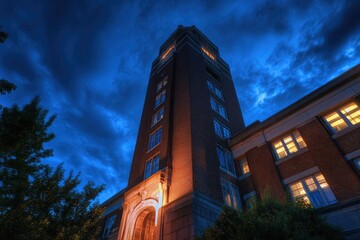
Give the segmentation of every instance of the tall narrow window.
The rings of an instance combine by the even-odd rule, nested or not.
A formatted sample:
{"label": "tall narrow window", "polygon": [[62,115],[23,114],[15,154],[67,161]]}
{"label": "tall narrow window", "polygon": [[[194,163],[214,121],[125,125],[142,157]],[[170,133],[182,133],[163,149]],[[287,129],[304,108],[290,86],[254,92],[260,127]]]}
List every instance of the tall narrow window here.
{"label": "tall narrow window", "polygon": [[161,108],[161,109],[152,116],[151,126],[153,126],[157,123],[163,118],[164,114],[164,107]]}
{"label": "tall narrow window", "polygon": [[292,194],[295,199],[303,199],[306,203],[310,204],[314,207],[317,208],[329,205],[337,202],[337,201],[334,195],[325,179],[321,173],[311,176],[297,182],[290,184],[289,186]]}
{"label": "tall narrow window", "polygon": [[156,96],[155,105],[154,109],[155,108],[156,108],[165,101],[166,94],[166,90],[164,89],[163,91]]}
{"label": "tall narrow window", "polygon": [[150,135],[148,150],[150,150],[159,144],[160,144],[161,140],[162,130],[162,128],[160,128],[154,132]]}
{"label": "tall narrow window", "polygon": [[208,80],[207,82],[208,86],[208,87],[211,91],[212,92],[218,97],[223,100],[224,100],[222,91],[212,82]]}
{"label": "tall narrow window", "polygon": [[158,92],[164,87],[165,87],[168,81],[168,76],[164,77],[157,85],[157,92]]}
{"label": "tall narrow window", "polygon": [[228,119],[228,117],[225,107],[223,106],[219,103],[211,96],[210,95],[210,100],[211,108],[225,119]]}
{"label": "tall narrow window", "polygon": [[104,229],[103,236],[104,237],[106,237],[111,234],[112,230],[114,224],[116,219],[116,215],[112,215],[112,216],[107,218]]}
{"label": "tall narrow window", "polygon": [[231,137],[231,133],[229,129],[230,128],[228,128],[217,120],[215,118],[214,120],[214,128],[216,135],[223,139],[229,139]]}
{"label": "tall narrow window", "polygon": [[334,133],[338,132],[350,126],[356,125],[356,124],[360,123],[360,109],[358,104],[354,102],[352,102],[340,108],[339,108],[332,112],[324,116],[325,121],[326,121],[331,128]]}
{"label": "tall narrow window", "polygon": [[239,192],[237,186],[226,180],[222,178],[221,179],[221,183],[223,195],[223,198],[226,205],[237,209],[240,209],[241,207],[240,197]]}
{"label": "tall narrow window", "polygon": [[148,178],[159,170],[160,155],[158,154],[157,154],[146,162],[145,170],[144,175],[144,179],[146,179]]}
{"label": "tall narrow window", "polygon": [[250,173],[250,169],[248,163],[246,159],[245,159],[241,161],[240,162],[240,166],[242,174],[243,175],[248,174],[246,173]]}
{"label": "tall narrow window", "polygon": [[296,131],[292,133],[288,135],[287,135],[279,140],[272,143],[278,158],[279,159],[283,158],[293,153],[294,153],[307,146],[304,141],[299,132],[297,131]]}
{"label": "tall narrow window", "polygon": [[231,152],[230,152],[219,146],[217,146],[217,155],[219,160],[220,168],[235,175],[236,175],[235,169],[234,162]]}

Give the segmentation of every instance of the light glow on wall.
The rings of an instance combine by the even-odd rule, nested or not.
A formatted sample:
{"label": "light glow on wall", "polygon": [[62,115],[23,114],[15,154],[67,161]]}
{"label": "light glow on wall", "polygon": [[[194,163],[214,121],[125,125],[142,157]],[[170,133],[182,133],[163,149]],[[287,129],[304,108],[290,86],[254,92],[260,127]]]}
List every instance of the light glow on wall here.
{"label": "light glow on wall", "polygon": [[202,51],[211,59],[214,61],[216,60],[215,56],[207,49],[204,47],[202,47]]}
{"label": "light glow on wall", "polygon": [[163,54],[161,58],[162,60],[166,58],[173,49],[174,49],[175,45],[174,44],[170,46]]}

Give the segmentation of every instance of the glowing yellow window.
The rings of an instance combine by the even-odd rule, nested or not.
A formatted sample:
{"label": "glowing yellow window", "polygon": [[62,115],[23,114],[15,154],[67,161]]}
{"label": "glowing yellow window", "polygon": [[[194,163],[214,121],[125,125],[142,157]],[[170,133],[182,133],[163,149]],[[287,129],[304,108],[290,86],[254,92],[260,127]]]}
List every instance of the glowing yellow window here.
{"label": "glowing yellow window", "polygon": [[296,141],[301,149],[307,146],[303,139],[297,130],[295,133],[294,131],[294,136]]}
{"label": "glowing yellow window", "polygon": [[310,201],[303,186],[302,182],[298,182],[290,185],[290,189],[294,198],[297,199],[302,199],[306,202],[304,203],[310,204]]}
{"label": "glowing yellow window", "polygon": [[286,144],[287,150],[288,148],[289,153],[293,153],[298,151],[298,150],[291,136],[288,136],[283,139],[285,144]]}
{"label": "glowing yellow window", "polygon": [[325,116],[325,118],[326,120],[335,131],[336,132],[337,132],[343,129],[348,127],[348,125],[341,117],[337,112],[335,112]]}
{"label": "glowing yellow window", "polygon": [[214,61],[216,60],[215,56],[207,49],[204,47],[202,47],[202,51],[211,59]]}
{"label": "glowing yellow window", "polygon": [[284,146],[283,145],[281,141],[277,141],[279,142],[276,142],[273,144],[279,159],[280,159],[287,156],[288,155],[286,151]]}
{"label": "glowing yellow window", "polygon": [[161,57],[162,60],[166,58],[174,48],[175,46],[176,45],[171,45],[163,54]]}
{"label": "glowing yellow window", "polygon": [[355,103],[353,102],[340,109],[342,114],[344,114],[347,119],[354,125],[358,123],[360,123],[360,110],[359,106]]}

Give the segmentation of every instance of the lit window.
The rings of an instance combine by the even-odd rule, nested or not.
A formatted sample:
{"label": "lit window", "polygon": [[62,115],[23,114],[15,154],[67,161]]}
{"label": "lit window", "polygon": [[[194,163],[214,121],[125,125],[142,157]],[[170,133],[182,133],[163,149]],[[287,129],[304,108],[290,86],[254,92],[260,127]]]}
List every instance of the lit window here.
{"label": "lit window", "polygon": [[314,207],[317,208],[329,205],[337,202],[337,201],[334,195],[325,179],[321,173],[308,177],[300,181],[290,184],[289,186],[292,194],[295,199],[303,199],[306,203],[310,204]]}
{"label": "lit window", "polygon": [[358,158],[354,160],[354,164],[356,165],[359,170],[360,170],[360,158]]}
{"label": "lit window", "polygon": [[168,81],[168,76],[167,76],[157,84],[157,92],[158,92],[164,87],[165,87]]}
{"label": "lit window", "polygon": [[108,218],[107,218],[104,229],[103,236],[104,237],[109,236],[107,235],[111,234],[112,229],[116,219],[116,215],[114,215],[112,216]]}
{"label": "lit window", "polygon": [[158,171],[159,169],[160,155],[158,154],[146,162],[145,170],[144,175],[144,179],[146,179]]}
{"label": "lit window", "polygon": [[164,90],[156,96],[155,105],[154,109],[155,108],[156,108],[165,101],[166,94],[166,90]]}
{"label": "lit window", "polygon": [[214,119],[214,128],[216,135],[223,139],[229,139],[231,137],[231,133],[229,129],[221,123],[218,120]]}
{"label": "lit window", "polygon": [[221,183],[223,195],[223,198],[226,205],[232,207],[236,209],[241,209],[241,206],[239,192],[237,186],[226,180],[222,178],[221,179]]}
{"label": "lit window", "polygon": [[360,123],[360,110],[359,105],[354,102],[352,102],[332,112],[325,116],[323,117],[330,126],[334,132],[338,132],[350,126]]}
{"label": "lit window", "polygon": [[159,129],[155,131],[155,132],[150,135],[150,138],[148,150],[152,149],[153,148],[159,144],[160,144],[161,140],[162,130],[162,128],[159,128]]}
{"label": "lit window", "polygon": [[175,45],[171,45],[163,54],[161,57],[162,61],[163,60],[168,56],[169,56],[169,55],[172,51],[174,49]]}
{"label": "lit window", "polygon": [[151,126],[153,126],[157,123],[163,118],[164,114],[164,108],[161,108],[160,110],[153,115],[151,123]]}
{"label": "lit window", "polygon": [[211,60],[215,61],[216,59],[214,55],[207,49],[204,47],[202,47],[202,50]]}
{"label": "lit window", "polygon": [[243,175],[249,173],[250,173],[250,171],[248,163],[246,159],[241,161],[240,160],[240,165],[241,171]]}
{"label": "lit window", "polygon": [[236,175],[235,169],[234,162],[231,152],[230,152],[219,146],[217,146],[217,155],[219,160],[220,166],[223,169],[231,173]]}
{"label": "lit window", "polygon": [[210,97],[210,100],[211,108],[216,112],[223,117],[223,118],[228,119],[228,117],[225,107],[223,106],[219,103],[212,97]]}
{"label": "lit window", "polygon": [[277,141],[273,142],[273,146],[277,155],[278,159],[284,158],[285,157],[300,150],[301,149],[306,147],[307,146],[298,131],[296,131],[288,135]]}
{"label": "lit window", "polygon": [[217,87],[216,86],[213,82],[209,81],[207,81],[208,87],[216,96],[223,100],[224,100],[222,91]]}

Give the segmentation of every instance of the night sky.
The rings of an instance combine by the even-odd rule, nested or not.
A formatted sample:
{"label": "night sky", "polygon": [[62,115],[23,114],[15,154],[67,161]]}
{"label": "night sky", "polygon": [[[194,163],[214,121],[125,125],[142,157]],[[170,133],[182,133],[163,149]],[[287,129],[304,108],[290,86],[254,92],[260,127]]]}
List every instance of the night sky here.
{"label": "night sky", "polygon": [[55,156],[45,161],[54,166],[62,162],[67,170],[80,171],[83,182],[92,180],[99,184],[106,184],[106,190],[98,197],[101,202],[126,186],[152,62],[158,55],[160,46],[180,24],[186,26],[195,25],[218,46],[222,58],[229,64],[246,125],[258,119],[264,120],[277,112],[360,62],[360,1],[251,1],[172,1],[91,1],[87,0],[67,1],[4,1],[0,2],[0,20],[1,30],[10,33],[8,40],[0,46],[0,77],[9,80],[17,85],[17,90],[9,95],[0,97],[0,104],[7,106],[28,103],[35,95],[41,96],[42,104],[52,114],[57,114],[57,118],[50,130],[56,134],[56,138],[46,146],[54,149]]}

